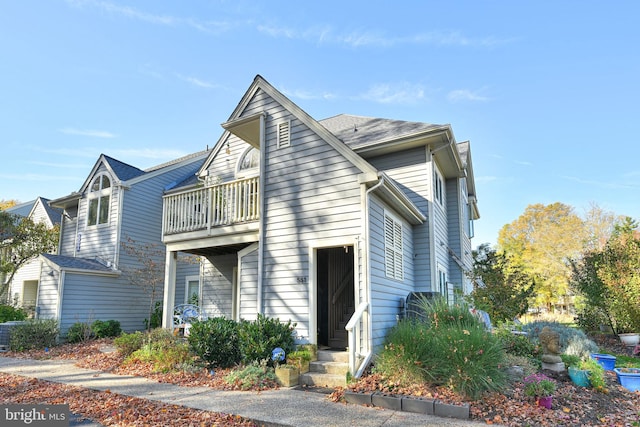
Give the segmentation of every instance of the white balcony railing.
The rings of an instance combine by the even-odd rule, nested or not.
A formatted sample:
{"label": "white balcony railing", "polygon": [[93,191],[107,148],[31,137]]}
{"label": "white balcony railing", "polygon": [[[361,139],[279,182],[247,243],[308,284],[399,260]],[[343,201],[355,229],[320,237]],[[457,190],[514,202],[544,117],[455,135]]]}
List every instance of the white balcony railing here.
{"label": "white balcony railing", "polygon": [[254,177],[214,185],[164,196],[163,201],[163,234],[174,234],[209,229],[214,227],[258,220],[259,212],[259,177]]}

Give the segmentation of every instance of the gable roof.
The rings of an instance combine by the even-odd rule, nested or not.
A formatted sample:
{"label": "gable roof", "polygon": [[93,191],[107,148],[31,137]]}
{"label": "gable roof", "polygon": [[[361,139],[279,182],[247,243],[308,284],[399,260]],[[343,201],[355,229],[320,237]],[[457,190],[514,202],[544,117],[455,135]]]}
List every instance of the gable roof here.
{"label": "gable roof", "polygon": [[309,128],[340,153],[363,173],[377,173],[376,169],[363,158],[357,154],[317,121],[269,83],[261,75],[256,75],[252,83],[226,122],[221,125],[225,131],[214,147],[213,151],[200,169],[199,174],[204,173],[219,151],[230,132],[256,146],[256,140],[255,134],[259,129],[261,119],[266,113],[260,113],[249,116],[242,116],[248,105],[259,90],[263,91]]}
{"label": "gable roof", "polygon": [[49,199],[41,197],[38,197],[28,216],[32,216],[38,204],[42,205],[46,215],[51,225],[61,224],[62,214],[62,210],[57,208],[52,207],[49,203]]}
{"label": "gable roof", "polygon": [[3,210],[6,212],[24,217],[28,217],[35,204],[37,199],[35,199],[30,201],[15,205],[11,207]]}
{"label": "gable roof", "polygon": [[[73,192],[69,195],[51,201],[51,206],[67,208],[72,205],[77,204],[83,193],[91,183],[101,164],[104,164],[110,172],[120,184],[124,183],[133,184],[145,179],[156,176],[171,168],[178,167],[183,163],[196,162],[198,161],[203,162],[209,153],[209,150],[202,150],[143,170],[120,161],[104,154],[101,154],[78,192]],[[194,168],[193,175],[199,169],[200,165],[198,165]]]}
{"label": "gable roof", "polygon": [[109,267],[97,260],[84,258],[79,258],[68,256],[49,254],[44,253],[39,256],[52,268],[59,271],[62,270],[80,273],[105,274],[112,275],[119,275],[120,272]]}

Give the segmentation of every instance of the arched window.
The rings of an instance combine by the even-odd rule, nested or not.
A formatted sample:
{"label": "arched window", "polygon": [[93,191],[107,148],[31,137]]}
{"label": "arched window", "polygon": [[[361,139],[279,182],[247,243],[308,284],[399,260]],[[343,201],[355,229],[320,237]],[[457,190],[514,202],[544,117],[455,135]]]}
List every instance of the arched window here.
{"label": "arched window", "polygon": [[238,171],[237,175],[242,176],[255,175],[259,173],[260,152],[257,148],[252,147],[243,154],[238,165]]}
{"label": "arched window", "polygon": [[88,196],[89,205],[88,209],[87,226],[93,226],[108,223],[109,217],[109,212],[111,189],[111,183],[109,177],[103,174],[97,176],[92,183],[90,189]]}

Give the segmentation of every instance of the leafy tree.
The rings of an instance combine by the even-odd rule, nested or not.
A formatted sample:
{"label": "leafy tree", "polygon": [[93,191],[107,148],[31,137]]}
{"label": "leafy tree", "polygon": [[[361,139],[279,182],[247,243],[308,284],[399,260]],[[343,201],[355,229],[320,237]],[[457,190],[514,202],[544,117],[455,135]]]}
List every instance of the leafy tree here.
{"label": "leafy tree", "polygon": [[18,204],[18,201],[16,200],[10,199],[12,200],[7,200],[1,199],[0,202],[0,210],[5,210],[10,208]]}
{"label": "leafy tree", "polygon": [[610,211],[606,211],[595,203],[591,203],[589,208],[586,212],[584,218],[584,224],[587,232],[585,250],[589,251],[596,250],[602,250],[614,232],[615,228],[623,223],[624,217],[617,215]]}
{"label": "leafy tree", "polygon": [[582,311],[588,312],[592,315],[600,315],[617,333],[640,330],[640,234],[637,230],[637,222],[627,217],[615,226],[611,237],[604,248],[586,253],[579,262],[573,262],[572,285],[576,292],[584,298],[586,305]]}
{"label": "leafy tree", "polygon": [[527,312],[529,305],[529,299],[533,295],[535,288],[533,280],[523,270],[520,266],[512,265],[504,253],[499,253],[487,244],[482,244],[477,250],[473,252],[474,262],[471,276],[474,286],[471,296],[474,306],[487,312],[494,321],[499,322],[513,319]]}
{"label": "leafy tree", "polygon": [[537,204],[527,206],[523,214],[513,222],[504,226],[499,232],[498,243],[500,248],[508,257],[511,264],[519,267],[536,281],[536,306],[546,306],[550,311],[556,303],[564,303],[569,296],[570,260],[582,252],[586,238],[585,228],[582,219],[575,214],[572,207],[558,202],[549,205]]}
{"label": "leafy tree", "polygon": [[607,286],[610,303],[610,310],[615,323],[616,333],[640,331],[640,233],[636,232],[637,224],[633,219],[627,217],[622,224],[616,227],[612,236],[602,254],[602,260],[598,267],[598,276]]}
{"label": "leafy tree", "polygon": [[0,296],[6,295],[10,284],[17,271],[23,266],[43,253],[50,253],[56,250],[58,242],[59,229],[57,225],[51,228],[44,222],[35,222],[30,218],[18,216],[4,211],[0,211],[0,272],[7,278],[0,287]]}

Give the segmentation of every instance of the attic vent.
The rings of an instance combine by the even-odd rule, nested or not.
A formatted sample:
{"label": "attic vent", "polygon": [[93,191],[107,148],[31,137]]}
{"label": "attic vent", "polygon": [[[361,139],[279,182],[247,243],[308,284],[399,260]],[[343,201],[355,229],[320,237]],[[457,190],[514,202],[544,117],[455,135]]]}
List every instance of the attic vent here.
{"label": "attic vent", "polygon": [[290,121],[286,121],[278,124],[277,127],[277,148],[290,147]]}

